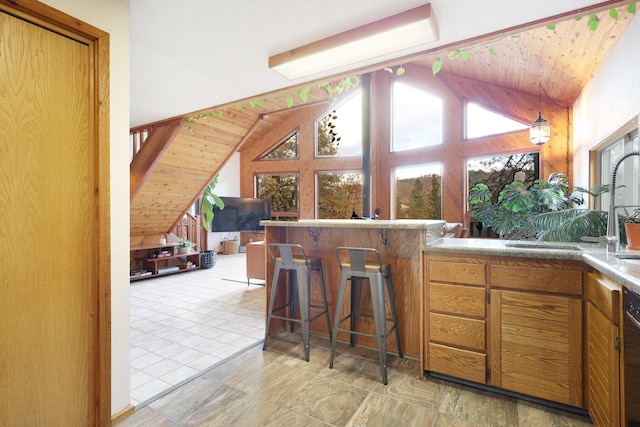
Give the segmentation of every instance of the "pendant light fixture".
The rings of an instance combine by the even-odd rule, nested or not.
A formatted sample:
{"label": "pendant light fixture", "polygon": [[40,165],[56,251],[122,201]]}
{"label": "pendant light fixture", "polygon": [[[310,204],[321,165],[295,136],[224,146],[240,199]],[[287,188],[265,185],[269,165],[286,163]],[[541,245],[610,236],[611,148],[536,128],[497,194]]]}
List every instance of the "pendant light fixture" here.
{"label": "pendant light fixture", "polygon": [[538,107],[538,116],[536,120],[530,125],[530,139],[531,143],[537,146],[541,146],[548,142],[550,138],[551,128],[551,124],[541,117],[541,95],[542,87],[540,82],[539,87],[538,99],[539,103]]}

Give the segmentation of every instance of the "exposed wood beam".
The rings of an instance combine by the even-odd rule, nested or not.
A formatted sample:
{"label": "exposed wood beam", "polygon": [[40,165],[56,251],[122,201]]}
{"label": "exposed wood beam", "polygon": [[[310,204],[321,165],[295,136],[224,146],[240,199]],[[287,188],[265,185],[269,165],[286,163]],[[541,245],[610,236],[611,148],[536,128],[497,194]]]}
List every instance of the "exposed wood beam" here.
{"label": "exposed wood beam", "polygon": [[161,157],[185,123],[186,118],[180,118],[161,123],[159,123],[148,137],[140,151],[133,160],[130,166],[130,200],[133,199],[148,176]]}

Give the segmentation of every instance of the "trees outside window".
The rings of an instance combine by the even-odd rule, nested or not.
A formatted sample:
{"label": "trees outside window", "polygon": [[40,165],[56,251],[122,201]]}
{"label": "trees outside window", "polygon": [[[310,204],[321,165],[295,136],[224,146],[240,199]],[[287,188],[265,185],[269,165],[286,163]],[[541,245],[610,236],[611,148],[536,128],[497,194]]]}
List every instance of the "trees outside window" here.
{"label": "trees outside window", "polygon": [[350,218],[354,212],[360,217],[362,214],[362,174],[359,172],[322,172],[317,174],[318,214],[318,219],[346,219]]}
{"label": "trees outside window", "polygon": [[299,207],[298,203],[299,197],[299,174],[280,174],[266,175],[256,175],[256,197],[261,198],[271,198],[271,203],[272,217],[288,217],[297,218],[299,214]]}
{"label": "trees outside window", "polygon": [[396,219],[441,219],[441,164],[424,164],[407,167],[402,167],[396,168]]}
{"label": "trees outside window", "polygon": [[362,156],[362,96],[360,91],[359,91],[333,111],[316,121],[316,154],[318,157],[329,156]]}
{"label": "trees outside window", "polygon": [[[495,204],[498,200],[498,195],[507,184],[511,183],[516,179],[522,181],[528,188],[532,185],[536,179],[540,178],[539,173],[539,153],[520,153],[486,158],[472,159],[467,161],[467,177],[468,189],[473,188],[476,184],[481,183],[486,184],[490,189],[492,193],[491,202]],[[470,224],[470,237],[489,237],[498,238],[499,236],[489,228],[487,228],[480,222],[471,217]]]}
{"label": "trees outside window", "polygon": [[279,143],[272,149],[266,154],[261,157],[261,160],[271,160],[294,159],[299,159],[299,152],[298,131],[283,140]]}

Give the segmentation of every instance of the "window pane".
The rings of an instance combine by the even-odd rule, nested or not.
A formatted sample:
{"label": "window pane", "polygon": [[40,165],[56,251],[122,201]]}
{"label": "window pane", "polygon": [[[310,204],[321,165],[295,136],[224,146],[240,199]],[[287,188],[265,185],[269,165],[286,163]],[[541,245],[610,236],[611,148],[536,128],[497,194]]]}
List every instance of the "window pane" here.
{"label": "window pane", "polygon": [[393,85],[392,109],[393,124],[392,151],[400,151],[417,148],[442,144],[442,115],[443,103],[441,99],[434,96],[425,91],[397,81]]}
{"label": "window pane", "polygon": [[441,184],[442,166],[439,164],[424,164],[397,168],[395,171],[396,179],[396,219],[441,219]]}
{"label": "window pane", "polygon": [[362,217],[362,174],[359,172],[322,172],[317,175],[318,189],[318,219],[346,219],[351,218],[354,212],[358,216]]}
{"label": "window pane", "polygon": [[[640,157],[634,156],[623,161],[619,166],[616,179],[616,205],[636,205],[640,204],[639,184],[637,179],[639,171]],[[611,174],[615,165],[620,158],[625,154],[638,149],[638,134],[637,129],[614,141],[600,152],[600,184],[610,184],[611,180]],[[608,210],[609,198],[609,194],[605,193],[600,196],[600,202],[598,207],[602,210]],[[627,213],[631,213],[631,209],[627,209]],[[618,213],[624,214],[624,210]]]}
{"label": "window pane", "polygon": [[296,174],[283,174],[281,175],[258,175],[256,178],[256,197],[261,198],[270,198],[271,202],[272,216],[279,216],[284,213],[287,214],[297,216],[298,212],[299,176]]}
{"label": "window pane", "polygon": [[476,104],[468,103],[466,117],[466,134],[467,138],[474,138],[527,129],[528,126],[494,112],[485,109]]}
{"label": "window pane", "polygon": [[316,144],[317,156],[361,156],[362,152],[362,96],[360,91],[353,96],[335,110],[321,119],[317,121],[317,139]]}
{"label": "window pane", "polygon": [[298,140],[298,133],[295,133],[280,143],[268,153],[261,158],[262,160],[283,159],[297,159],[299,151],[298,149],[299,145]]}
{"label": "window pane", "polygon": [[[518,179],[525,183],[528,188],[534,181],[539,178],[539,153],[525,153],[486,158],[471,159],[467,161],[467,171],[468,189],[470,189],[478,183],[483,183],[487,185],[492,192],[492,203],[497,202],[499,194],[506,185]],[[471,218],[470,225],[470,237],[500,237],[493,230],[484,228],[483,224]]]}

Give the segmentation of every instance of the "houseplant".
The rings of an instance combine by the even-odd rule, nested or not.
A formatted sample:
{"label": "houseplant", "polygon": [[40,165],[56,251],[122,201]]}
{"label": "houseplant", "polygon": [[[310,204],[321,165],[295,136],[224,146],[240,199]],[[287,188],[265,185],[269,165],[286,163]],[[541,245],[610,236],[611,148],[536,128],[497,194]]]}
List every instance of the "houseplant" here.
{"label": "houseplant", "polygon": [[211,222],[214,218],[214,207],[216,206],[222,210],[225,206],[224,201],[217,195],[213,192],[218,181],[218,175],[216,175],[211,182],[206,187],[203,194],[201,206],[201,218],[202,224],[205,230],[209,231]]}
{"label": "houseplant", "polygon": [[640,208],[636,208],[631,215],[624,218],[624,226],[628,250],[640,250]]}
{"label": "houseplant", "polygon": [[191,248],[195,246],[195,243],[192,242],[187,239],[180,239],[180,241],[178,245],[178,253],[181,254],[189,254],[191,250]]}
{"label": "houseplant", "polygon": [[606,234],[607,213],[602,211],[573,208],[574,205],[581,206],[584,202],[583,193],[595,197],[609,190],[607,185],[599,186],[589,190],[576,187],[572,193],[568,193],[568,179],[563,172],[551,173],[547,180],[538,179],[528,189],[524,183],[516,181],[506,185],[500,193],[496,202],[491,201],[491,190],[484,184],[480,183],[472,188],[467,199],[474,218],[481,221],[505,239],[534,239],[550,241],[581,241],[582,236],[602,236]]}

